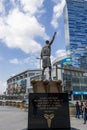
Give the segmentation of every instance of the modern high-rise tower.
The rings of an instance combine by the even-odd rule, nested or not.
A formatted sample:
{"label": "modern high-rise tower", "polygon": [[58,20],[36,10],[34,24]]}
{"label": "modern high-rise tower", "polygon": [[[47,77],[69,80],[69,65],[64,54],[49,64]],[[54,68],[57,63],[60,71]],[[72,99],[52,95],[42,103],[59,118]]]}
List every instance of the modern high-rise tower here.
{"label": "modern high-rise tower", "polygon": [[64,19],[65,33],[66,47],[67,53],[68,51],[71,55],[73,62],[73,66],[78,67],[82,69],[86,69],[87,71],[87,0],[66,0],[66,4],[64,8]]}

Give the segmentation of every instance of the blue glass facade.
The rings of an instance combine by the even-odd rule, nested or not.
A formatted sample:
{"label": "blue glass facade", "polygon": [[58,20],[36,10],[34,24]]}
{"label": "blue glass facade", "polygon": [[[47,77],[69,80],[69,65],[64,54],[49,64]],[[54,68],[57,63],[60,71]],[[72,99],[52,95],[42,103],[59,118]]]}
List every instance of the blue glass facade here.
{"label": "blue glass facade", "polygon": [[67,52],[70,52],[73,62],[73,66],[78,67],[84,69],[86,69],[87,71],[87,1],[85,0],[66,0],[66,4],[64,10],[64,20],[65,32],[66,48]]}

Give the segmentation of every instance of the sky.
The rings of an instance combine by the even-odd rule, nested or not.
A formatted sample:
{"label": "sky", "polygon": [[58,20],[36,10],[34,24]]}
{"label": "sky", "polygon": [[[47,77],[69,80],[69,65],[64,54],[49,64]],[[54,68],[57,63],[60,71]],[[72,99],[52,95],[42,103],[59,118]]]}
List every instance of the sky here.
{"label": "sky", "polygon": [[4,91],[5,91],[6,86],[7,88],[6,82],[10,77],[27,70],[30,69],[35,69],[40,68],[40,63],[38,58],[40,57],[41,48],[45,45],[45,40],[51,40],[52,36],[56,30],[57,34],[51,48],[51,59],[52,61],[56,58],[61,56],[65,54],[65,45],[64,28],[63,9],[65,4],[65,0],[0,0],[0,94]]}

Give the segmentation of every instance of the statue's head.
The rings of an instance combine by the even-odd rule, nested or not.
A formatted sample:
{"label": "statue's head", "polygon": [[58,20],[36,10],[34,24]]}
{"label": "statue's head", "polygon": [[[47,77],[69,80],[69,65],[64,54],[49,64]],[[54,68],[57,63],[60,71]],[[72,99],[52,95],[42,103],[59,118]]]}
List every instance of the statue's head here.
{"label": "statue's head", "polygon": [[49,40],[46,40],[46,44],[49,44]]}

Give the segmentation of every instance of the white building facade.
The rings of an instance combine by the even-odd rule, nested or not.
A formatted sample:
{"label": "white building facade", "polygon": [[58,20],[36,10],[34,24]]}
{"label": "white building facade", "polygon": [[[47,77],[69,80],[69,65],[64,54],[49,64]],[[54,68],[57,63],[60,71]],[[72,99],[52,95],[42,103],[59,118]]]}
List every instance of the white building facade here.
{"label": "white building facade", "polygon": [[22,95],[27,94],[29,94],[27,93],[32,92],[32,88],[30,80],[35,78],[36,76],[36,80],[40,79],[41,75],[41,70],[35,69],[37,70],[27,70],[14,76],[10,77],[7,81],[7,87],[8,85],[7,90],[7,94],[10,95],[17,95],[22,94],[20,95],[24,94]]}

